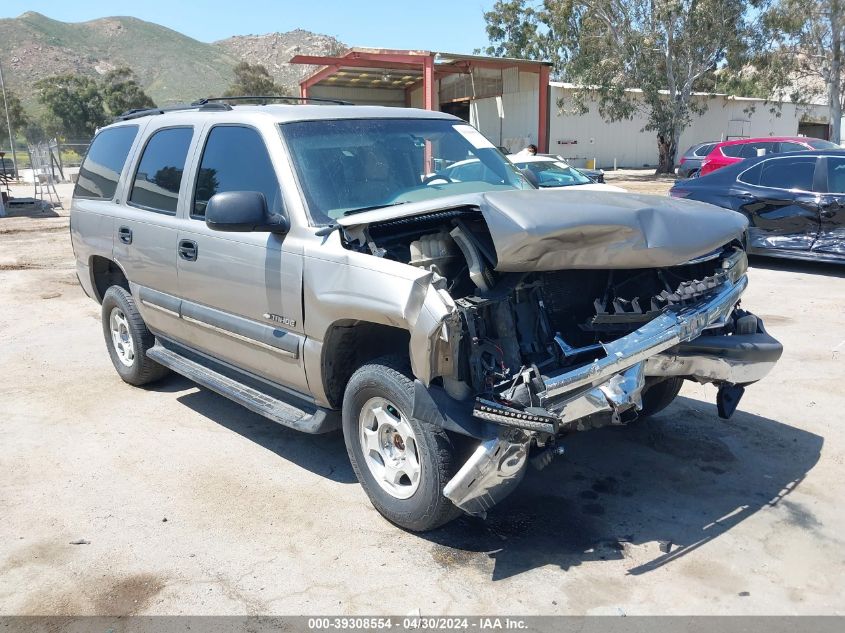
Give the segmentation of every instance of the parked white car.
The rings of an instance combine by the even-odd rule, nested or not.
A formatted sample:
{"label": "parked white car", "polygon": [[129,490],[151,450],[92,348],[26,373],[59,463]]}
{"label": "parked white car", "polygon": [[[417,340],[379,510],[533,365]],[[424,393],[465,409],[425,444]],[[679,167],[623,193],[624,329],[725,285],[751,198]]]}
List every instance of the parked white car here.
{"label": "parked white car", "polygon": [[551,188],[576,187],[580,190],[626,192],[623,188],[594,181],[559,158],[539,155],[519,154],[512,154],[507,156],[510,161],[533,181],[539,188]]}

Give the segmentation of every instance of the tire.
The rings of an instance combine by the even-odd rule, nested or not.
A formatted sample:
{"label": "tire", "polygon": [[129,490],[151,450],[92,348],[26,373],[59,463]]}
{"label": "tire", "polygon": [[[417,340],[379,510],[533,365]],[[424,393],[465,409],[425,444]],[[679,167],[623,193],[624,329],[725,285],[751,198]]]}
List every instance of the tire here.
{"label": "tire", "polygon": [[681,377],[670,377],[651,386],[643,393],[642,398],[643,408],[639,413],[638,418],[648,418],[658,413],[670,405],[676,398],[685,380]]}
{"label": "tire", "polygon": [[102,304],[102,320],[104,336],[111,360],[121,379],[130,384],[140,386],[159,380],[169,373],[168,369],[148,358],[146,353],[155,343],[154,336],[147,328],[137,309],[132,295],[122,287],[112,286],[106,291]]}
{"label": "tire", "polygon": [[692,179],[700,177],[700,169],[696,169],[696,170],[691,171],[687,177],[688,179]]}
{"label": "tire", "polygon": [[[420,532],[436,528],[459,516],[461,512],[443,494],[444,487],[457,471],[459,452],[457,445],[444,430],[425,421],[413,418],[414,383],[404,362],[395,357],[383,357],[359,368],[352,376],[345,390],[342,408],[343,433],[347,449],[354,472],[373,505],[387,520],[404,529]],[[369,451],[364,447],[369,440]]]}

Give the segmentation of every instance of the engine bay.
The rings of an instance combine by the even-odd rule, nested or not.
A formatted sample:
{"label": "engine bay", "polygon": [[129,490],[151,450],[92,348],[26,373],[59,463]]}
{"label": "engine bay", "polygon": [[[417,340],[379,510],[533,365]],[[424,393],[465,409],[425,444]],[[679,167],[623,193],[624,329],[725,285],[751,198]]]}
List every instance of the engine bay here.
{"label": "engine bay", "polygon": [[460,208],[383,221],[346,234],[345,247],[427,270],[433,274],[433,285],[446,290],[455,302],[460,319],[460,330],[452,373],[439,377],[448,394],[458,400],[476,399],[522,410],[533,407],[532,395],[542,391],[544,375],[582,366],[605,356],[604,345],[633,332],[663,313],[669,306],[681,306],[701,299],[722,286],[735,255],[743,252],[737,240],[682,265],[658,268],[624,269],[587,269],[532,272],[496,272],[496,253],[480,211]]}

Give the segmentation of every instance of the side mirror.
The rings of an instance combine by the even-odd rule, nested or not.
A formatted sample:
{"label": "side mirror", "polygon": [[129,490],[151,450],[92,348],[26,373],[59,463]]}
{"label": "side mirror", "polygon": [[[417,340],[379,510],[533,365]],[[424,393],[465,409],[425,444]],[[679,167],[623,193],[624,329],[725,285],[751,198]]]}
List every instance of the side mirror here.
{"label": "side mirror", "polygon": [[281,214],[270,214],[267,209],[266,199],[262,193],[253,191],[231,191],[216,194],[208,201],[205,212],[205,221],[208,227],[214,230],[232,232],[242,232],[263,231],[277,233],[285,233],[290,229],[287,217]]}

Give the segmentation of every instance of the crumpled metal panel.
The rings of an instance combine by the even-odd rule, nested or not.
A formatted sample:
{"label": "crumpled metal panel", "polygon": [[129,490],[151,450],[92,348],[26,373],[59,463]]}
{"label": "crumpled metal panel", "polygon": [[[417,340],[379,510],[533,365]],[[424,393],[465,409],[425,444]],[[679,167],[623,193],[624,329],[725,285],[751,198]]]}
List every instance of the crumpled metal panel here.
{"label": "crumpled metal panel", "polygon": [[490,231],[497,257],[496,270],[504,272],[549,271],[567,269],[647,268],[680,265],[691,259],[708,253],[743,234],[748,224],[743,214],[701,202],[642,194],[569,190],[554,191],[514,190],[444,197],[370,211],[340,219],[337,223],[349,229],[392,219],[463,207],[480,209]]}
{"label": "crumpled metal panel", "polygon": [[490,231],[498,259],[496,270],[507,272],[548,271],[564,269],[643,268],[680,265],[691,259],[706,254],[743,234],[748,222],[742,214],[699,202],[640,194],[605,192],[554,191],[539,195],[533,191],[483,193],[484,203],[481,210]]}

